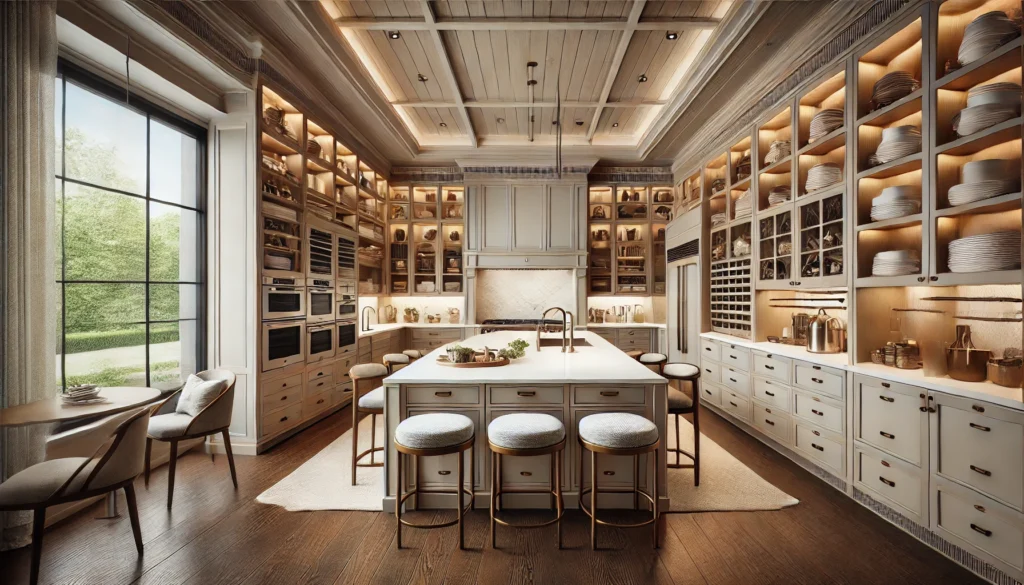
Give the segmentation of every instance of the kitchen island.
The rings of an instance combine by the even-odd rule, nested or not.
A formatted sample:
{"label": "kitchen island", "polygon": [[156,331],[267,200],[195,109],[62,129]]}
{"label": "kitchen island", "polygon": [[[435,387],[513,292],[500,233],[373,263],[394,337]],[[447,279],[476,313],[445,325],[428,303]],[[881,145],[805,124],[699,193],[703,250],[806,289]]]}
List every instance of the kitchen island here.
{"label": "kitchen island", "polygon": [[[394,430],[403,418],[438,411],[462,414],[473,420],[477,431],[473,451],[464,453],[467,471],[470,456],[475,458],[474,490],[478,507],[487,507],[491,459],[487,438],[487,424],[502,414],[529,412],[547,413],[564,422],[567,436],[561,480],[566,507],[578,507],[580,447],[575,433],[580,418],[602,412],[632,412],[654,421],[663,439],[659,455],[660,469],[654,470],[654,457],[641,456],[641,487],[647,490],[656,477],[661,509],[668,509],[664,443],[667,417],[666,380],[592,332],[575,331],[576,352],[561,353],[561,334],[544,334],[544,346],[537,352],[535,332],[503,331],[473,336],[459,343],[465,347],[500,349],[519,337],[530,343],[525,356],[504,367],[458,368],[438,364],[436,359],[445,349],[440,347],[386,379],[385,419],[387,447],[385,454],[386,491],[383,510],[393,511],[397,477],[397,454],[393,446]],[[504,458],[501,470],[504,488],[545,488],[553,474],[549,456]],[[420,485],[425,488],[453,487],[456,482],[457,455],[422,458],[419,469]],[[598,459],[599,486],[626,487],[632,484],[633,471],[632,458],[607,456]],[[505,496],[505,507],[550,508],[549,495],[511,494]],[[455,495],[423,495],[415,505],[421,508],[455,508]],[[632,494],[602,494],[598,503],[603,507],[632,507]],[[403,472],[404,479],[413,477],[411,462]],[[589,476],[589,457],[585,461],[584,477]]]}

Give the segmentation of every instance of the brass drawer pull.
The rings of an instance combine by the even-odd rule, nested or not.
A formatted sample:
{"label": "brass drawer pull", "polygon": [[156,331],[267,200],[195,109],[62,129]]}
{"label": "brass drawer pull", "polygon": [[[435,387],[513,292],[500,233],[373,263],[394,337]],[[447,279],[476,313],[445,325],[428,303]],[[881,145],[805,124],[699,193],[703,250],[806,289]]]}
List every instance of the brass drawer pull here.
{"label": "brass drawer pull", "polygon": [[730,404],[734,407],[738,408],[738,404],[734,403],[736,402],[729,401],[729,405]]}
{"label": "brass drawer pull", "polygon": [[318,400],[316,404],[319,405],[319,404],[323,404],[325,400],[322,398]]}
{"label": "brass drawer pull", "polygon": [[992,531],[983,528],[975,524],[971,523],[970,525],[971,529],[989,538],[992,534]]}
{"label": "brass drawer pull", "polygon": [[738,381],[734,378],[729,378],[730,381],[734,383],[738,383]]}
{"label": "brass drawer pull", "polygon": [[282,396],[280,400],[282,401],[286,401],[289,397],[286,395],[287,396]]}
{"label": "brass drawer pull", "polygon": [[765,419],[765,422],[772,426],[776,425],[774,424],[776,423],[768,419]]}
{"label": "brass drawer pull", "polygon": [[970,469],[975,472],[988,477],[992,477],[992,472],[976,466],[974,465],[969,465]]}
{"label": "brass drawer pull", "polygon": [[879,480],[890,487],[895,487],[896,483],[892,481],[887,479],[882,476],[879,476]]}
{"label": "brass drawer pull", "polygon": [[985,412],[985,408],[981,406],[976,405],[972,405],[972,409],[976,411],[976,412],[983,413]]}
{"label": "brass drawer pull", "polygon": [[453,392],[449,391],[443,391],[445,392],[438,391],[440,392],[436,392],[433,394],[437,397],[451,397]]}
{"label": "brass drawer pull", "polygon": [[816,378],[812,377],[811,380],[816,383],[821,384],[823,383],[823,380]]}
{"label": "brass drawer pull", "polygon": [[738,359],[737,356],[730,354],[729,357],[730,359],[734,359],[734,360]]}
{"label": "brass drawer pull", "polygon": [[532,476],[532,472],[526,471],[521,471],[520,474],[521,476],[528,477]]}
{"label": "brass drawer pull", "polygon": [[824,448],[821,446],[814,443],[811,443],[811,446],[815,449],[821,451],[819,452],[824,452]]}
{"label": "brass drawer pull", "polygon": [[883,396],[879,396],[880,400],[892,403],[894,402],[894,398]]}
{"label": "brass drawer pull", "polygon": [[603,475],[610,476],[611,476],[615,475],[615,471],[611,471],[609,470],[603,472]]}
{"label": "brass drawer pull", "polygon": [[891,464],[888,462],[884,460],[881,460],[880,463],[885,467],[891,467]]}
{"label": "brass drawer pull", "polygon": [[881,385],[882,387],[886,388],[890,388],[891,386],[890,384],[886,382],[882,382]]}
{"label": "brass drawer pull", "polygon": [[712,348],[708,347],[704,347],[705,351],[710,351],[708,352],[712,351]]}
{"label": "brass drawer pull", "polygon": [[821,371],[821,367],[816,365],[812,365],[812,369]]}
{"label": "brass drawer pull", "polygon": [[449,470],[442,470],[437,473],[442,476],[446,476],[451,474],[451,471]]}
{"label": "brass drawer pull", "polygon": [[765,410],[765,411],[770,414],[773,412],[770,410],[771,409],[766,407]]}
{"label": "brass drawer pull", "polygon": [[982,506],[975,503],[974,508],[980,512],[985,513],[986,511],[985,507]]}
{"label": "brass drawer pull", "polygon": [[600,394],[601,396],[610,397],[614,397],[619,395],[619,391],[601,391]]}
{"label": "brass drawer pull", "polygon": [[288,420],[288,416],[284,416],[278,421],[280,422],[284,422]]}
{"label": "brass drawer pull", "polygon": [[774,397],[777,396],[773,393],[769,391],[765,391],[765,394],[771,397]]}
{"label": "brass drawer pull", "polygon": [[712,395],[712,392],[709,390],[705,389],[704,392],[709,395]]}
{"label": "brass drawer pull", "polygon": [[521,397],[531,397],[536,396],[536,392],[534,391],[517,391],[517,395]]}
{"label": "brass drawer pull", "polygon": [[773,366],[766,364],[764,366],[766,369],[774,371],[775,368]]}
{"label": "brass drawer pull", "polygon": [[811,409],[811,412],[816,415],[821,416],[823,416],[823,412],[819,411],[815,409]]}
{"label": "brass drawer pull", "polygon": [[713,372],[709,369],[705,368],[705,371],[710,374]]}
{"label": "brass drawer pull", "polygon": [[812,434],[814,434],[816,436],[821,436],[820,432],[815,430],[812,430]]}
{"label": "brass drawer pull", "polygon": [[896,437],[892,434],[884,431],[880,431],[879,433],[882,437],[893,440]]}
{"label": "brass drawer pull", "polygon": [[990,432],[992,428],[984,426],[983,426],[972,422],[973,423],[969,423],[969,427],[986,432]]}

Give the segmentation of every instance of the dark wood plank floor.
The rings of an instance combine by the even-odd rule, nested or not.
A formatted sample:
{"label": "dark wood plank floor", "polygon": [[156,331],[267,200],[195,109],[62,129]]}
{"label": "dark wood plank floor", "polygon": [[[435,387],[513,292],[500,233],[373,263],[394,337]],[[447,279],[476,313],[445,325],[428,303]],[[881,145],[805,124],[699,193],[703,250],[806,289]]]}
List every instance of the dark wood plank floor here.
{"label": "dark wood plank floor", "polygon": [[[147,489],[137,482],[145,555],[137,558],[128,519],[96,520],[102,511],[100,504],[50,529],[45,538],[41,582],[67,584],[203,584],[512,583],[787,584],[980,584],[984,582],[908,536],[709,411],[702,418],[703,432],[769,481],[802,503],[784,511],[682,514],[667,515],[662,549],[651,550],[649,531],[605,529],[598,534],[603,551],[590,551],[586,518],[576,511],[569,512],[563,529],[567,550],[555,550],[553,529],[499,532],[499,551],[489,547],[487,512],[476,511],[467,519],[467,551],[458,551],[456,529],[406,531],[401,552],[395,546],[393,516],[380,513],[356,512],[293,513],[254,502],[256,497],[335,439],[350,426],[346,409],[259,457],[238,457],[239,490],[232,489],[226,459],[191,452],[179,460],[174,509],[166,511],[166,466],[155,472]],[[0,554],[0,584],[27,583],[28,548]],[[450,518],[451,512],[419,512],[424,517]]]}

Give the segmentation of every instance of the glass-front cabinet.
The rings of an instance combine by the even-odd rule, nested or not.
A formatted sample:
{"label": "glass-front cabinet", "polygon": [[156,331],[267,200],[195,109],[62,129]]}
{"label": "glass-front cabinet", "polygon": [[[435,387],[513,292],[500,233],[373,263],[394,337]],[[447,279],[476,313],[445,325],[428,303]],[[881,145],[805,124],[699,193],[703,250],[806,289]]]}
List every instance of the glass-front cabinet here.
{"label": "glass-front cabinet", "polygon": [[798,201],[797,212],[799,224],[799,248],[795,276],[802,288],[840,286],[846,285],[845,259],[843,250],[844,244],[844,204],[843,193]]}
{"label": "glass-front cabinet", "polygon": [[757,275],[757,283],[759,287],[780,285],[788,285],[793,276],[792,266],[793,252],[793,216],[792,208],[788,206],[767,214],[760,214],[757,223],[757,230],[759,257],[759,263]]}

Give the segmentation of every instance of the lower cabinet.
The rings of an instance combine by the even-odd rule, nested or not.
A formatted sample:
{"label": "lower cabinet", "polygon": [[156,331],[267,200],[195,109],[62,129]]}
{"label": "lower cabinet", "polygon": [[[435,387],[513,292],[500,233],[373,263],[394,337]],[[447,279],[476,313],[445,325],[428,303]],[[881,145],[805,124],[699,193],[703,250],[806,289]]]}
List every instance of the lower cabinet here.
{"label": "lower cabinet", "polygon": [[1020,580],[1024,574],[1024,514],[970,489],[933,474],[931,501],[931,529],[946,540],[968,550]]}
{"label": "lower cabinet", "polygon": [[924,526],[928,526],[928,486],[927,475],[922,469],[876,449],[858,443],[854,449],[854,482],[857,488],[863,490],[873,497],[887,504],[911,519]]}

